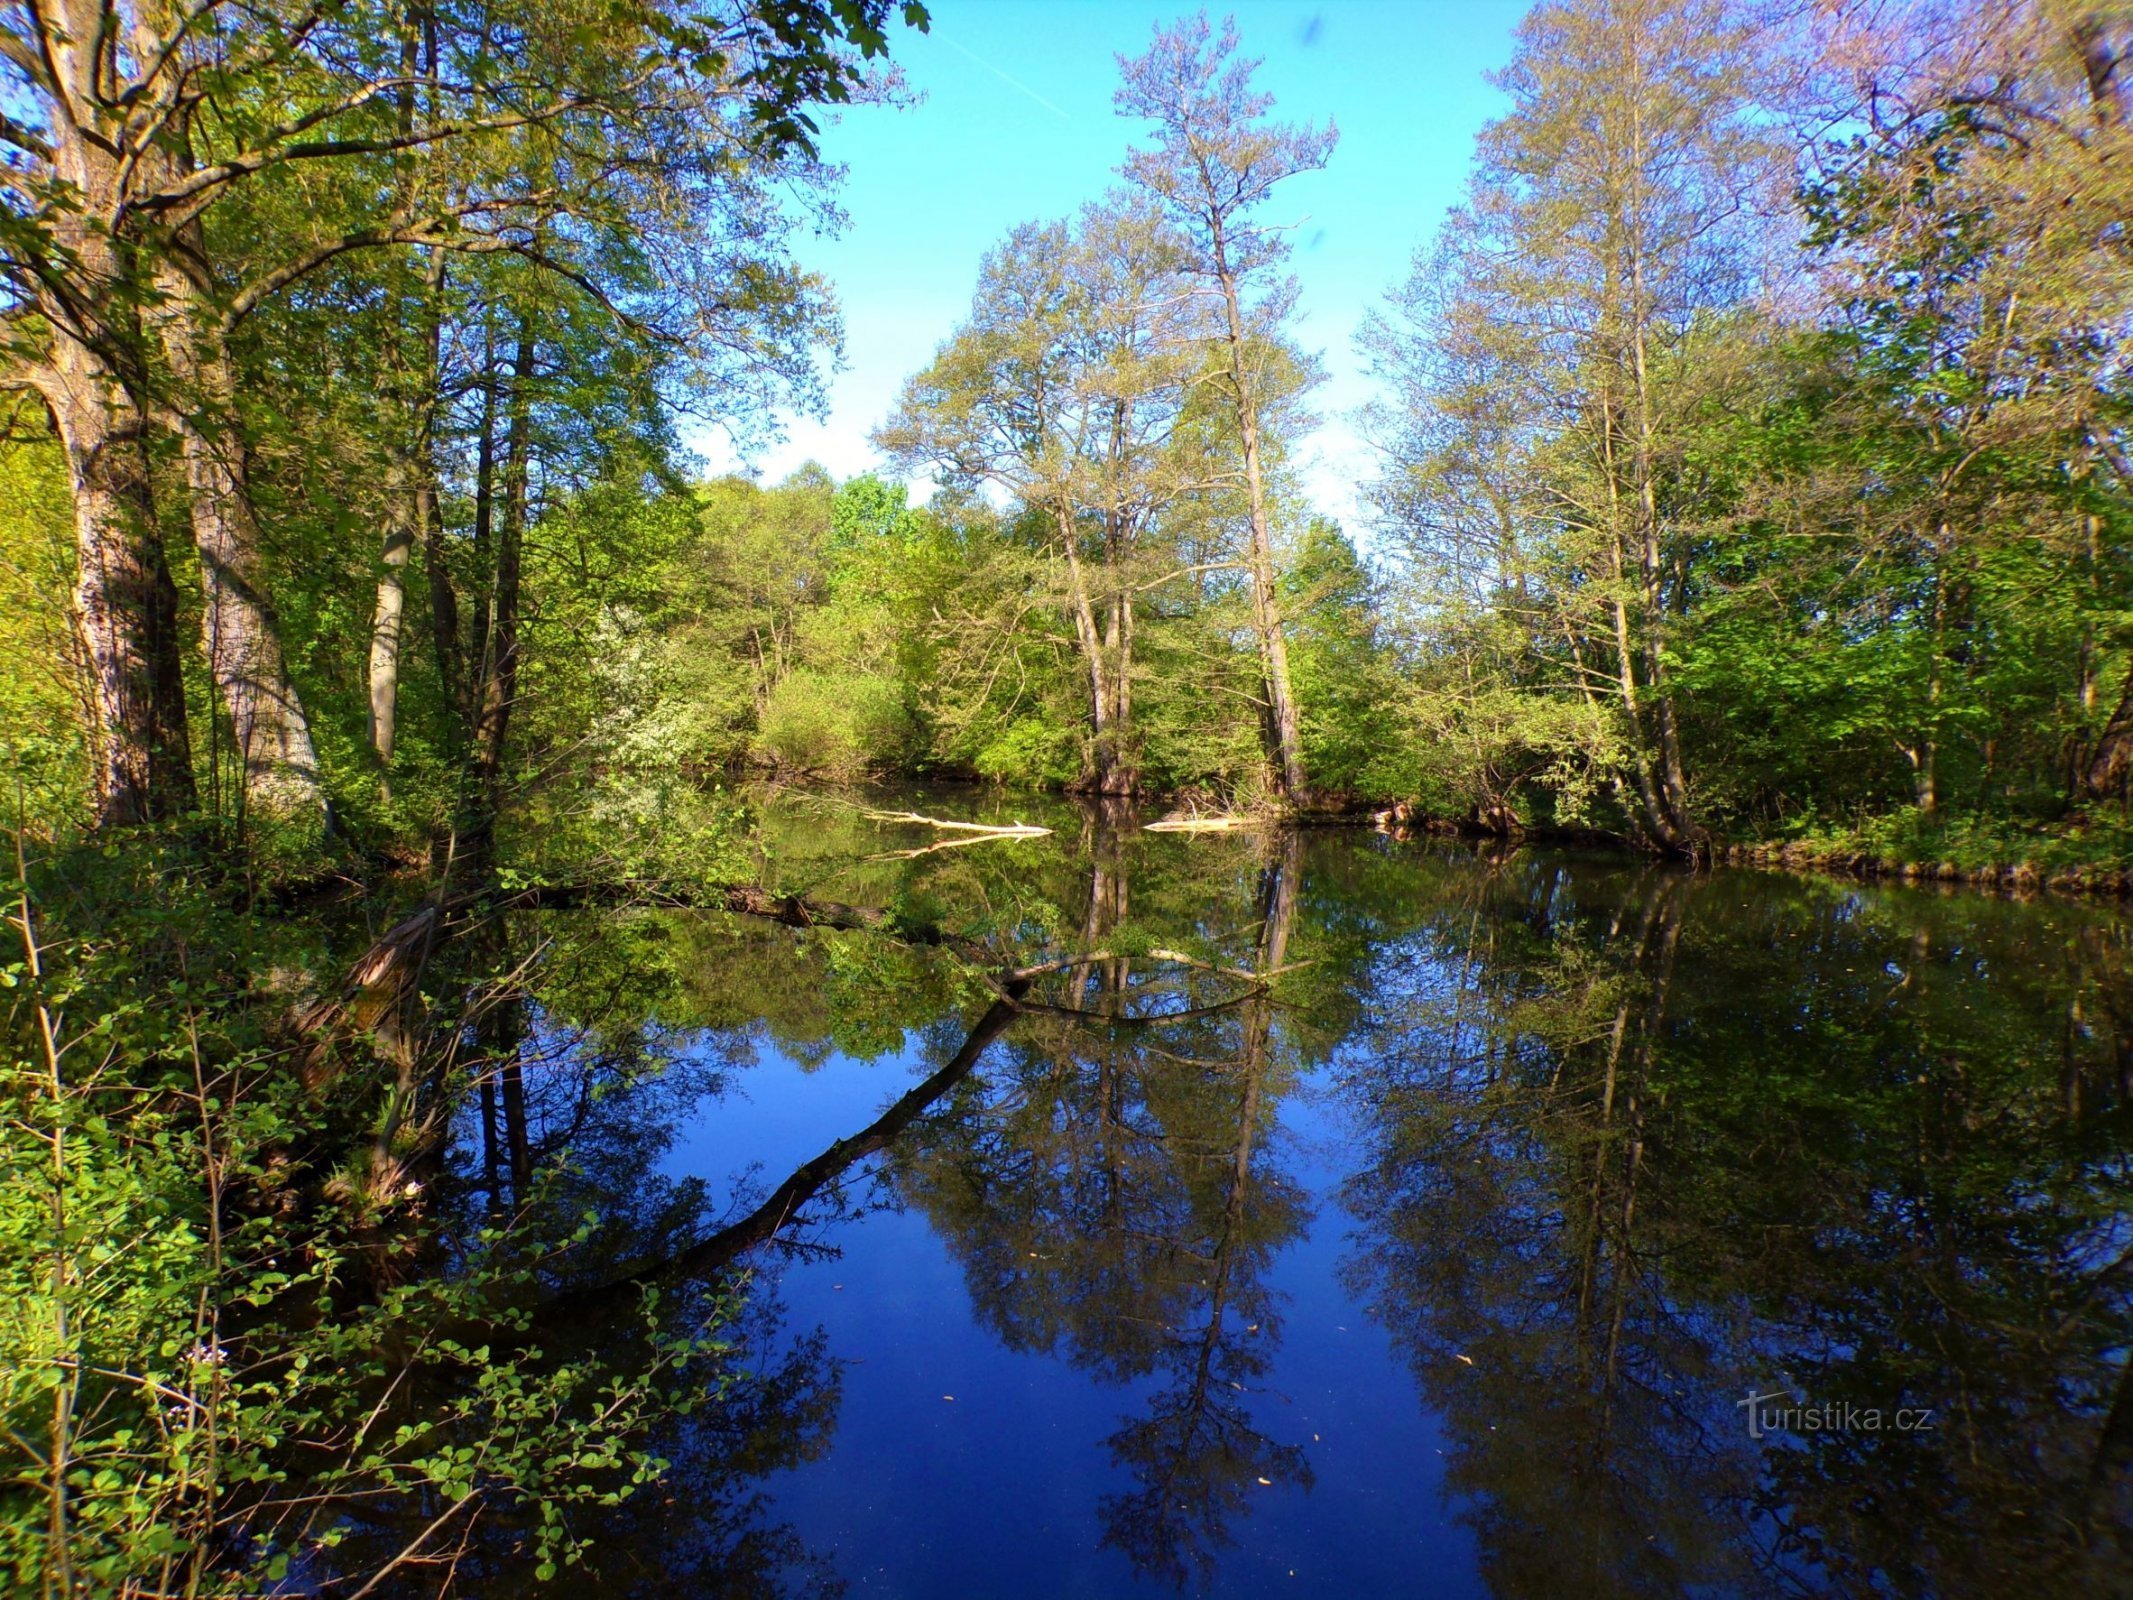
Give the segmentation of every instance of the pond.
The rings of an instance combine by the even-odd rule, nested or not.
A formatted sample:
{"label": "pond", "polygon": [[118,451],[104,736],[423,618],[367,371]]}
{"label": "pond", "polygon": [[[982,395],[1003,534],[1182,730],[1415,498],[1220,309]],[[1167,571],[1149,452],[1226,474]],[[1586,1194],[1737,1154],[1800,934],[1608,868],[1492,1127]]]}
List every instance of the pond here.
{"label": "pond", "polygon": [[[547,1163],[632,1284],[728,1284],[729,1384],[659,1441],[671,1476],[612,1511],[571,1592],[1051,1597],[1206,1592],[1240,1596],[2089,1595],[2132,1592],[2133,1332],[2133,940],[2117,907],[1729,871],[1690,873],[1626,857],[1342,831],[1158,834],[1131,816],[968,792],[924,797],[933,813],[1051,824],[1049,837],[982,841],[870,822],[844,802],[772,802],[763,865],[771,883],[961,932],[1038,967],[1008,1006],[946,954],[879,937],[677,909],[516,912],[509,937],[541,956],[510,1082],[462,1117],[454,1157],[468,1207],[502,1206]],[[634,1295],[599,1292],[572,1301],[573,1337],[619,1343],[645,1315]],[[462,1569],[468,1593],[516,1592],[518,1569],[501,1548]]]}

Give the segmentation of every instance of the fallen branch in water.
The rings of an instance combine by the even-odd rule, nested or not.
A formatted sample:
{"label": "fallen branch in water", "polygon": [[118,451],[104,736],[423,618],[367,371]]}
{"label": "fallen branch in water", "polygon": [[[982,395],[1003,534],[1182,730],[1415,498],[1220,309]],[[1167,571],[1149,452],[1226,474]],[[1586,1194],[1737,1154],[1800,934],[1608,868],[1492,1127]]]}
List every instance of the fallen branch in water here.
{"label": "fallen branch in water", "polygon": [[926,826],[941,830],[965,832],[993,838],[1031,838],[1049,836],[1053,832],[1050,828],[1016,822],[1010,825],[994,825],[931,817],[913,812],[868,811],[861,814],[871,821]]}
{"label": "fallen branch in water", "polygon": [[1261,819],[1250,815],[1221,814],[1207,817],[1168,818],[1143,825],[1142,831],[1192,833],[1230,831],[1257,826]]}
{"label": "fallen branch in water", "polygon": [[[955,1055],[900,1097],[860,1132],[840,1139],[793,1171],[767,1198],[740,1219],[674,1252],[640,1263],[600,1283],[562,1292],[538,1308],[544,1318],[580,1310],[631,1287],[660,1279],[700,1277],[719,1272],[800,1219],[801,1208],[859,1162],[884,1149],[968,1075],[989,1046],[1019,1013],[1040,1012],[1083,1022],[1148,1027],[1195,1019],[1231,1009],[1249,997],[1241,995],[1208,1005],[1143,1016],[1107,1016],[1028,1000],[1031,978],[1072,963],[1056,963],[1003,975],[999,995],[973,1026]],[[1206,965],[1170,952],[1171,958],[1196,966]]]}
{"label": "fallen branch in water", "polygon": [[1210,964],[1178,951],[1161,947],[1152,947],[1142,952],[1116,952],[1105,950],[1077,954],[1037,965],[1017,968],[1003,975],[1009,978],[1024,980],[1099,962],[1140,957],[1238,979],[1256,985],[1263,985],[1279,975],[1311,965],[1311,960],[1291,963],[1262,972]]}
{"label": "fallen branch in water", "polygon": [[869,863],[897,860],[910,860],[938,852],[997,842],[1004,838],[1012,839],[1023,836],[1008,834],[987,834],[943,840],[924,846],[909,849],[878,852],[865,858]]}
{"label": "fallen branch in water", "polygon": [[972,1070],[988,1045],[1003,1032],[1018,1010],[1019,986],[1014,984],[983,1013],[953,1057],[897,1100],[859,1133],[840,1139],[796,1169],[763,1202],[739,1220],[671,1254],[640,1264],[600,1284],[563,1292],[541,1306],[543,1317],[600,1302],[620,1290],[666,1276],[702,1276],[724,1268],[746,1251],[767,1241],[794,1218],[803,1205],[857,1162],[881,1150]]}

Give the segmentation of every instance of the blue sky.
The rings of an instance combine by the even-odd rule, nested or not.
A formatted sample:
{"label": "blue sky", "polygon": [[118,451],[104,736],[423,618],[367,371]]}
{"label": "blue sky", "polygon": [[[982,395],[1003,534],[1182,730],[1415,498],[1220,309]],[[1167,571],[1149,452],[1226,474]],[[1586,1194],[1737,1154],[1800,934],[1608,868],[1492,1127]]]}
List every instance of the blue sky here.
{"label": "blue sky", "polygon": [[[866,437],[891,409],[904,378],[922,366],[967,310],[981,255],[1018,222],[1064,216],[1106,188],[1136,128],[1111,110],[1117,54],[1143,51],[1154,25],[1187,9],[1156,0],[930,0],[931,33],[895,32],[892,50],[919,102],[907,108],[859,107],[825,130],[824,156],[847,166],[848,229],[837,239],[804,241],[803,258],[833,281],[846,318],[846,367],[833,381],[828,421],[787,418],[785,442],[756,453],[752,465],[773,481],[812,458],[842,478],[877,465]],[[1311,442],[1308,485],[1319,508],[1354,524],[1354,483],[1372,467],[1347,415],[1370,395],[1351,337],[1360,319],[1399,278],[1462,191],[1475,131],[1504,104],[1482,75],[1505,62],[1525,0],[1246,0],[1208,12],[1233,14],[1282,120],[1338,121],[1341,140],[1326,171],[1297,178],[1277,191],[1271,214],[1299,224],[1294,268],[1302,284],[1300,339],[1322,353],[1329,377],[1316,402],[1325,423]],[[715,468],[731,466],[731,454],[700,440]]]}

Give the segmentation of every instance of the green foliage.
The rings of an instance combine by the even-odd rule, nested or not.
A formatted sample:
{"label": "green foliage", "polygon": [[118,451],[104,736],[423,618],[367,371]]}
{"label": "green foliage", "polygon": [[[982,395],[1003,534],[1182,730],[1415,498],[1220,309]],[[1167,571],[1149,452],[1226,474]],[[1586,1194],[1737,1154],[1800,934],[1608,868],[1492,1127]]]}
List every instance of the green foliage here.
{"label": "green foliage", "polygon": [[[317,924],[280,926],[228,905],[185,848],[71,856],[38,867],[39,893],[15,886],[20,957],[2,966],[10,1065],[0,1104],[0,1402],[0,1568],[20,1592],[165,1593],[222,1583],[275,1584],[297,1563],[359,1573],[420,1544],[423,1522],[448,1505],[524,1519],[527,1545],[545,1575],[579,1560],[589,1531],[573,1509],[613,1506],[661,1473],[646,1430],[720,1393],[729,1306],[672,1307],[647,1296],[636,1340],[586,1354],[530,1315],[541,1284],[573,1270],[595,1232],[590,1223],[531,1194],[514,1219],[472,1231],[455,1272],[405,1275],[391,1264],[435,1254],[449,1210],[415,1177],[359,1202],[320,1177],[321,1154],[360,1135],[377,1084],[367,1048],[343,1063],[338,1116],[297,1069],[284,1017],[300,973],[332,966]],[[351,1526],[343,1497],[431,1511]]]}
{"label": "green foliage", "polygon": [[1072,728],[1037,715],[1022,716],[1000,728],[970,759],[977,773],[1003,783],[1031,783],[1063,787],[1081,775],[1081,742]]}
{"label": "green foliage", "polygon": [[0,774],[11,788],[4,803],[42,831],[79,826],[87,791],[88,742],[77,670],[77,652],[65,601],[75,576],[71,511],[64,456],[48,441],[24,442],[11,437],[0,439]]}
{"label": "green foliage", "polygon": [[761,740],[763,749],[780,765],[803,774],[842,779],[856,778],[874,766],[890,766],[909,741],[909,723],[896,682],[864,675],[800,668],[787,675],[772,691],[762,713]]}
{"label": "green foliage", "polygon": [[1307,528],[1282,584],[1291,629],[1290,660],[1301,717],[1306,764],[1316,786],[1329,792],[1368,796],[1413,794],[1418,784],[1415,747],[1401,736],[1406,695],[1396,660],[1381,638],[1381,607],[1373,582],[1344,533],[1332,522],[1314,518]]}
{"label": "green foliage", "polygon": [[[1810,833],[1882,838],[1885,860],[1915,859],[1900,818],[2009,841],[2043,824],[2076,833],[2100,804],[2123,801],[2133,746],[2124,620],[2133,601],[2133,498],[2118,437],[2126,401],[2117,347],[2126,299],[2122,256],[2088,225],[2122,197],[2116,118],[2088,115],[2093,86],[2066,34],[2028,7],[1964,40],[2002,74],[1987,116],[1940,62],[1895,64],[1920,114],[1820,156],[1784,149],[1740,59],[1751,38],[1736,7],[1682,0],[1639,14],[1603,4],[1538,7],[1505,80],[1515,105],[1480,136],[1470,203],[1366,339],[1396,394],[1380,416],[1397,443],[1375,495],[1415,582],[1407,629],[1425,744],[1424,787],[1527,821],[1587,820],[1686,853],[1718,840]],[[1754,265],[1805,238],[1808,297],[1770,297]],[[1796,154],[1834,175],[1806,187],[1789,217],[1746,197],[1789,189]],[[1633,146],[1592,134],[1633,112],[1665,133]],[[1610,267],[1605,241],[1632,240],[1641,277],[1628,284]],[[1631,187],[1648,198],[1632,216],[1611,210]]]}

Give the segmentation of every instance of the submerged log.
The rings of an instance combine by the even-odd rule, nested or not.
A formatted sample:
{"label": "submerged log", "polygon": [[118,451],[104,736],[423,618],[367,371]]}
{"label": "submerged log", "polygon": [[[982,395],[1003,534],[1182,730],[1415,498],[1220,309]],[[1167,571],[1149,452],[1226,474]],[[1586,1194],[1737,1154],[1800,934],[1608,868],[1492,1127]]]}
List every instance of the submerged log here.
{"label": "submerged log", "polygon": [[940,830],[965,832],[986,837],[1005,838],[1031,838],[1049,836],[1054,831],[1047,827],[1016,822],[1010,825],[987,824],[934,817],[908,811],[867,811],[862,814],[870,821],[925,826]]}
{"label": "submerged log", "polygon": [[1246,814],[1219,814],[1202,817],[1167,818],[1143,825],[1142,831],[1192,833],[1230,831],[1257,826],[1262,819]]}
{"label": "submerged log", "polygon": [[639,1265],[592,1290],[560,1295],[552,1305],[582,1303],[661,1276],[699,1277],[719,1271],[793,1221],[804,1204],[858,1162],[886,1148],[906,1128],[972,1071],[986,1048],[1014,1018],[1023,984],[1014,984],[983,1013],[952,1058],[903,1095],[860,1132],[840,1139],[794,1170],[762,1203],[736,1222],[661,1259]]}

